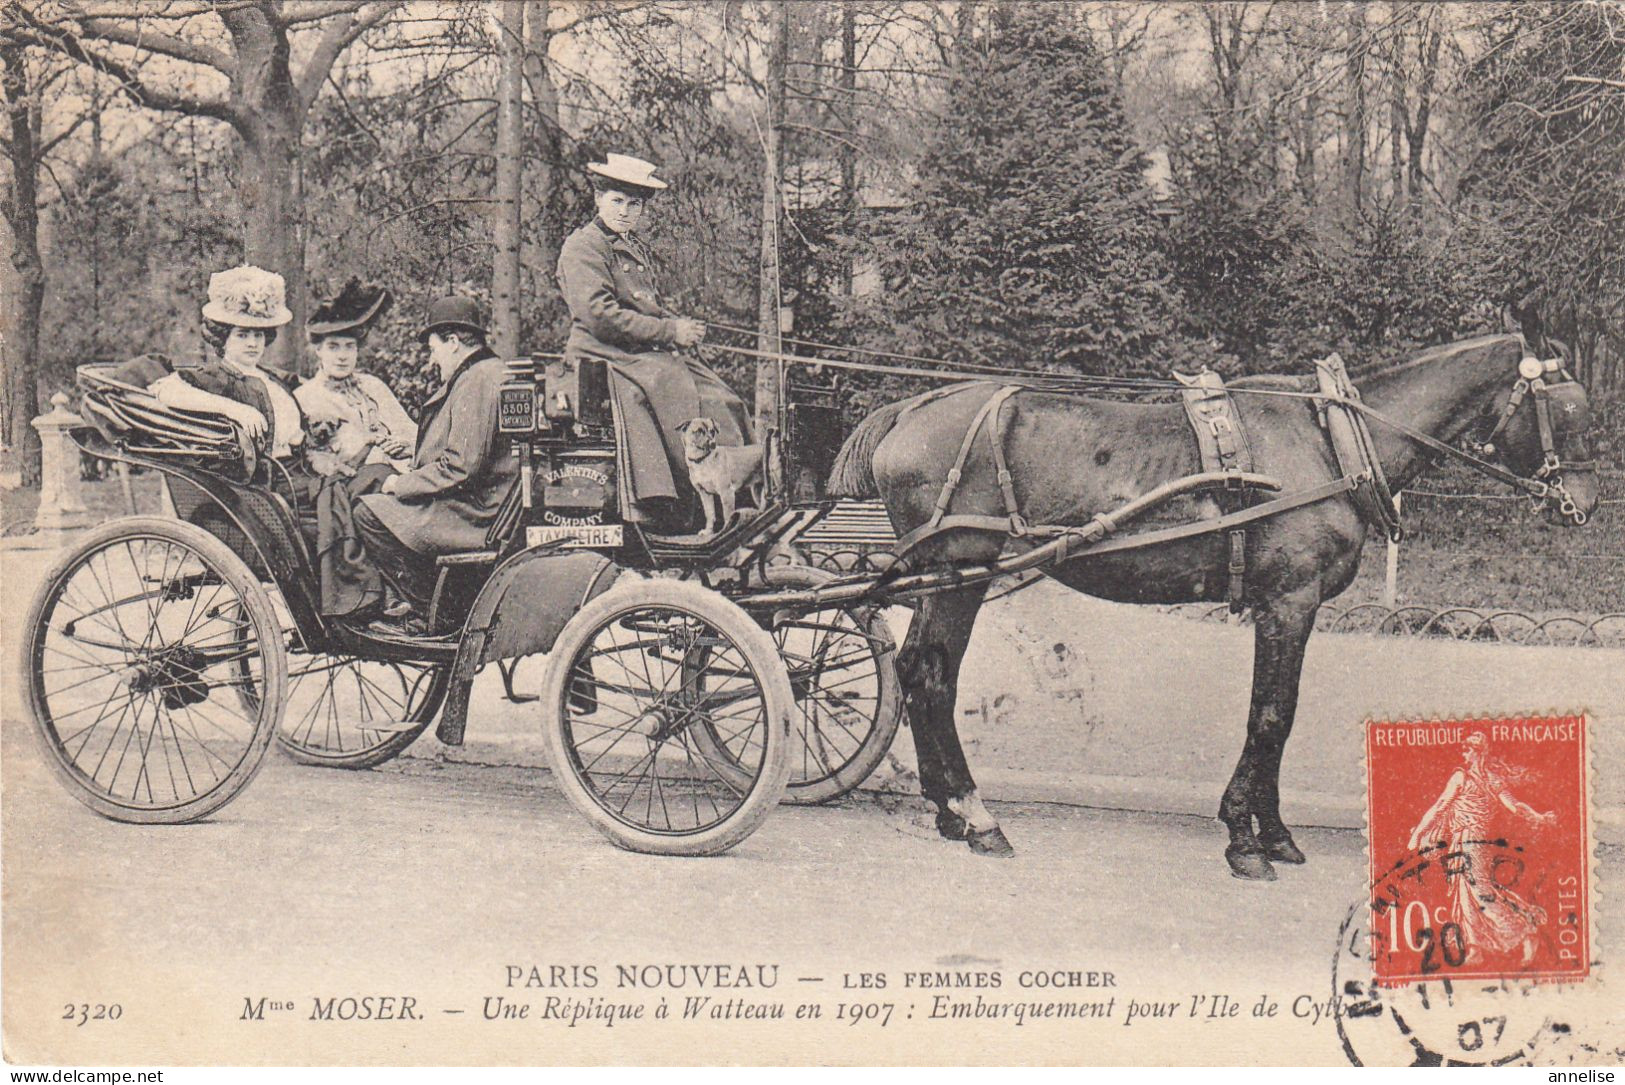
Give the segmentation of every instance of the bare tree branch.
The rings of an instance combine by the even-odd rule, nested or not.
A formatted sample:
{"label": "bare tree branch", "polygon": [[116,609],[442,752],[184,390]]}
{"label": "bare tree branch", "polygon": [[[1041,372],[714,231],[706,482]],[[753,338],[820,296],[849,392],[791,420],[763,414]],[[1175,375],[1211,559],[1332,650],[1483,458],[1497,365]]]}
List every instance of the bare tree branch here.
{"label": "bare tree branch", "polygon": [[333,16],[343,14],[354,14],[360,11],[366,6],[367,0],[314,0],[314,2],[290,5],[284,8],[277,22],[284,27],[291,27],[311,22],[318,22]]}
{"label": "bare tree branch", "polygon": [[126,46],[212,68],[230,77],[235,77],[237,70],[236,59],[229,54],[209,46],[164,33],[145,29],[139,25],[130,26],[110,18],[91,15],[76,3],[67,7],[85,36],[92,39]]}
{"label": "bare tree branch", "polygon": [[354,12],[359,9],[345,10],[325,31],[315,50],[296,79],[296,86],[302,103],[307,110],[315,99],[339,55],[368,30],[378,25],[402,6],[402,0],[384,0],[368,11],[358,16]]}
{"label": "bare tree branch", "polygon": [[1569,75],[1563,77],[1562,82],[1571,83],[1608,86],[1607,87],[1625,90],[1625,80],[1615,80],[1597,77]]}
{"label": "bare tree branch", "polygon": [[119,90],[138,106],[150,109],[194,114],[218,119],[241,129],[251,120],[226,100],[187,95],[151,86],[143,81],[137,72],[119,61],[86,47],[73,33],[62,28],[38,24],[26,29],[19,26],[8,31],[12,39],[63,55],[115,80]]}

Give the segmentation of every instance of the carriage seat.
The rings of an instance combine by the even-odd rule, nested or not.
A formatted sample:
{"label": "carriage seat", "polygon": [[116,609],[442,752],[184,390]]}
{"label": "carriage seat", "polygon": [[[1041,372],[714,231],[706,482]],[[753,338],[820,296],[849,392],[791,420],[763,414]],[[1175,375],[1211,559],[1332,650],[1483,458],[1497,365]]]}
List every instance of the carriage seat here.
{"label": "carriage seat", "polygon": [[81,411],[103,438],[129,452],[151,457],[191,459],[203,465],[246,478],[253,476],[258,455],[253,441],[226,417],[217,414],[176,409],[165,404],[147,390],[112,377],[118,365],[84,365],[76,370],[77,383],[82,393]]}

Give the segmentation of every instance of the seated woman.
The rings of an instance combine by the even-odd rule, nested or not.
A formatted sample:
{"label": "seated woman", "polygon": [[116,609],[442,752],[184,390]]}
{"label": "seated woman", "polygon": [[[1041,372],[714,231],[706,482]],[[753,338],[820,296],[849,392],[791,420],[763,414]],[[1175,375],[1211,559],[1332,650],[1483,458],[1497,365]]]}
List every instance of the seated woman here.
{"label": "seated woman", "polygon": [[556,273],[573,321],[565,349],[567,358],[595,357],[609,362],[626,465],[633,518],[655,519],[668,529],[693,530],[699,503],[680,466],[685,461],[680,426],[700,416],[718,422],[718,445],[750,444],[750,416],[742,400],[713,372],[695,359],[671,352],[699,345],[707,330],[702,322],[674,314],[662,303],[651,274],[653,257],[633,231],[642,217],[647,200],[668,184],[654,176],[654,165],[627,155],[609,154],[603,163],[589,163],[598,216],[569,236],[562,247]]}
{"label": "seated woman", "polygon": [[351,467],[392,465],[398,471],[409,467],[418,429],[388,386],[376,376],[358,370],[359,354],[372,325],[389,311],[393,300],[387,288],[364,286],[352,278],[335,298],[321,304],[311,315],[307,330],[319,368],[317,374],[302,384],[294,393],[311,431],[327,431],[322,444]]}
{"label": "seated woman", "polygon": [[305,440],[302,412],[280,375],[261,367],[267,349],[276,337],[278,329],[293,319],[285,303],[285,287],[281,275],[246,265],[211,275],[207,303],[202,307],[203,336],[216,357],[199,366],[177,366],[161,355],[145,355],[121,366],[113,375],[122,382],[145,387],[168,407],[224,415],[277,459],[288,465]]}
{"label": "seated woman", "polygon": [[120,366],[112,376],[124,383],[145,387],[167,407],[222,415],[234,422],[280,465],[269,474],[270,485],[289,500],[320,561],[323,612],[335,616],[369,613],[383,603],[381,577],[354,548],[343,545],[349,517],[350,488],[358,484],[377,486],[381,480],[329,476],[312,469],[306,453],[306,423],[295,394],[287,389],[281,376],[260,365],[279,328],[292,320],[281,275],[247,265],[211,275],[206,304],[202,307],[203,335],[216,356],[198,366],[181,366],[160,355],[144,355]]}

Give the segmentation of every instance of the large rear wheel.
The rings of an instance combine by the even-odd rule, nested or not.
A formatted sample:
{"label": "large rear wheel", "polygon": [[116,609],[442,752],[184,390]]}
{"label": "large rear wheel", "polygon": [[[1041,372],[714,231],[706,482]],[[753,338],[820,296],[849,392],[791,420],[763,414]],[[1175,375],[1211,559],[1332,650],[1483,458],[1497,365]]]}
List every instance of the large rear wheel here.
{"label": "large rear wheel", "polygon": [[280,719],[286,691],[286,660],[275,610],[255,575],[225,544],[197,526],[152,516],[116,520],[93,532],[49,572],[30,609],[24,648],[32,721],[50,766],[72,794],[104,817],[136,823],[178,823],[201,819],[229,802],[256,774]]}
{"label": "large rear wheel", "polygon": [[568,623],[550,652],[540,694],[545,733],[555,777],[571,803],[613,842],[630,850],[669,855],[707,855],[726,851],[754,831],[782,797],[788,773],[794,703],[788,679],[771,637],[737,606],[719,594],[689,582],[627,578],[592,601]]}

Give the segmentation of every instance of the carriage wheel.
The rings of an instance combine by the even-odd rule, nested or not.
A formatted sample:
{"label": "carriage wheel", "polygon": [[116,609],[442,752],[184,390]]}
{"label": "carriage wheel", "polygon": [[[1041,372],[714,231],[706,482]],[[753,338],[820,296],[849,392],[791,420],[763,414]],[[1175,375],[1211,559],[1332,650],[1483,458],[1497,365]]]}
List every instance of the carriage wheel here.
{"label": "carriage wheel", "polygon": [[[902,703],[895,663],[895,643],[878,607],[851,604],[777,617],[771,624],[776,647],[787,668],[797,707],[786,801],[802,805],[825,802],[844,795],[867,779],[885,758],[900,727]],[[770,588],[815,588],[835,578],[831,574],[810,566],[769,566],[764,580]],[[699,728],[695,736],[711,756],[726,754],[708,728]]]}
{"label": "carriage wheel", "polygon": [[74,796],[105,817],[135,823],[181,823],[204,817],[230,801],[258,772],[286,701],[287,663],[273,606],[254,574],[227,546],[197,526],[153,516],[117,519],[92,533],[52,569],[31,606],[24,648],[34,726],[52,768]]}
{"label": "carriage wheel", "polygon": [[[791,720],[796,710],[787,675],[770,636],[730,600],[697,585],[670,580],[625,580],[589,603],[567,624],[549,653],[541,696],[545,736],[556,778],[571,803],[616,844],[634,851],[674,855],[719,854],[749,836],[781,799],[790,768]],[[728,752],[723,759],[706,753],[695,737],[699,728],[708,729]]]}
{"label": "carriage wheel", "polygon": [[276,740],[288,756],[302,764],[357,770],[370,768],[394,758],[412,744],[436,717],[449,687],[450,665],[366,660],[354,656],[294,655],[290,659],[287,705]]}

